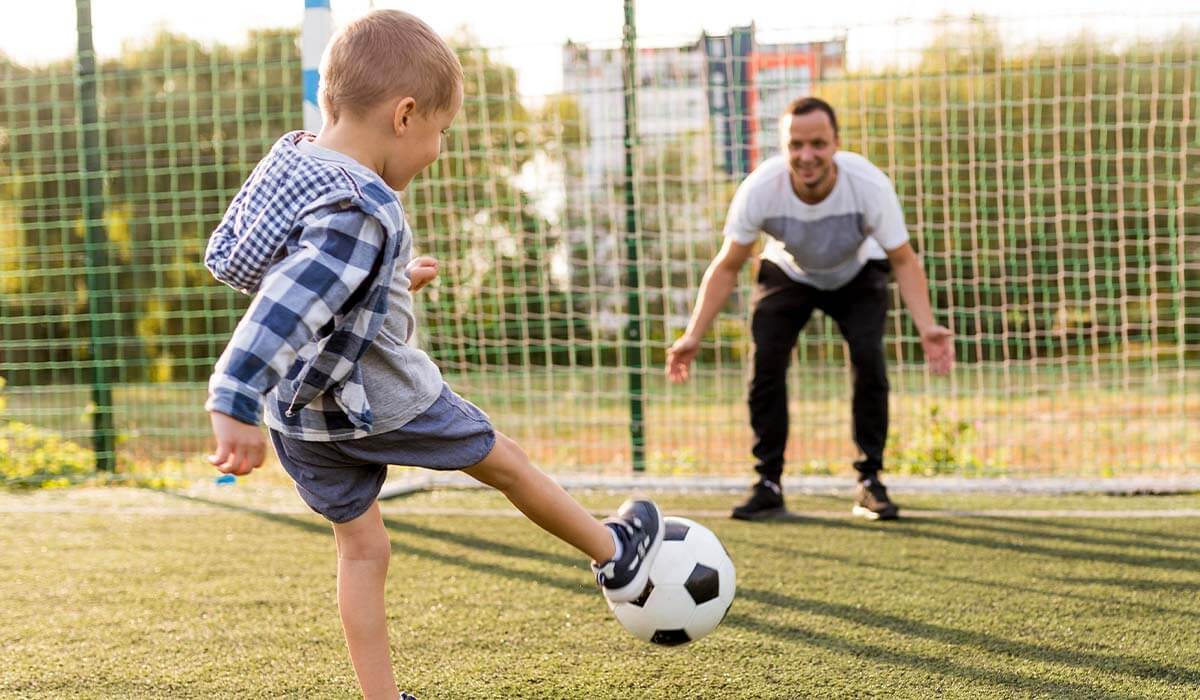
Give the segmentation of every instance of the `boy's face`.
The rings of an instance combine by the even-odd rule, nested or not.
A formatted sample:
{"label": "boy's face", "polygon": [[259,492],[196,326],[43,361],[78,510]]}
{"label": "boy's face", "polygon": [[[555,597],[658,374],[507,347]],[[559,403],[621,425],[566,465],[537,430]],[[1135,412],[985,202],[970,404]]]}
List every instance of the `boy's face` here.
{"label": "boy's face", "polygon": [[435,161],[441,153],[445,136],[462,105],[463,95],[461,86],[457,91],[450,107],[442,111],[423,114],[418,112],[411,98],[404,98],[396,107],[392,121],[394,138],[390,140],[391,146],[389,156],[382,176],[390,187],[398,191],[404,191],[415,176]]}

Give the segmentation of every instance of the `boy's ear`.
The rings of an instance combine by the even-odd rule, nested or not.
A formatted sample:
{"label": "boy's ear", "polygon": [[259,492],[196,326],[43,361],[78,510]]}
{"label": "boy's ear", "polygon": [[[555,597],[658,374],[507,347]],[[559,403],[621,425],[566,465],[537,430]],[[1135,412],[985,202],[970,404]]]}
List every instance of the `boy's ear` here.
{"label": "boy's ear", "polygon": [[407,129],[415,112],[415,100],[410,96],[402,99],[397,103],[393,115],[393,127],[394,133],[398,136],[403,136]]}

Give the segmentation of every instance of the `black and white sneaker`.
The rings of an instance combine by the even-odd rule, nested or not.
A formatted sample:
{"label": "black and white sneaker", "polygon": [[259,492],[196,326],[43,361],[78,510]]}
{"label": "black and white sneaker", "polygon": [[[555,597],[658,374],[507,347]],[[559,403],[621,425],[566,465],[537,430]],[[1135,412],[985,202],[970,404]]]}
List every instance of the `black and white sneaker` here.
{"label": "black and white sneaker", "polygon": [[855,504],[851,512],[856,516],[862,517],[868,520],[891,520],[899,518],[899,507],[890,501],[886,489],[877,477],[869,477],[857,483]]}
{"label": "black and white sneaker", "polygon": [[415,696],[405,691],[401,691],[399,700],[417,700]]}
{"label": "black and white sneaker", "polygon": [[754,521],[770,519],[782,515],[786,512],[781,486],[777,483],[767,480],[761,480],[751,487],[751,494],[745,502],[735,507],[731,513],[731,517],[735,519]]}
{"label": "black and white sneaker", "polygon": [[614,532],[621,545],[619,556],[599,566],[593,564],[592,569],[605,597],[612,603],[628,602],[634,600],[642,593],[648,579],[651,566],[660,548],[664,534],[663,517],[658,507],[652,501],[644,499],[626,501],[618,510],[616,517],[606,520],[604,524]]}

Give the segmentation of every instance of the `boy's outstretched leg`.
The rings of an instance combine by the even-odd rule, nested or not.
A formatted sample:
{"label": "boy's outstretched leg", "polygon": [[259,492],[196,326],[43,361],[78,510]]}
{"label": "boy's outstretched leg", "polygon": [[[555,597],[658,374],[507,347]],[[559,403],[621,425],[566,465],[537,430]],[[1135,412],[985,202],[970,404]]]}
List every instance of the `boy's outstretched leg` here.
{"label": "boy's outstretched leg", "polygon": [[364,698],[393,700],[400,697],[391,664],[384,597],[386,577],[391,551],[390,541],[376,501],[365,513],[350,521],[333,525],[338,555],[337,589],[339,610],[350,655]]}
{"label": "boy's outstretched leg", "polygon": [[464,471],[474,478],[501,491],[518,509],[537,525],[591,557],[595,574],[607,597],[616,603],[635,599],[644,587],[650,566],[661,544],[664,530],[662,516],[655,504],[648,500],[633,500],[623,505],[615,518],[599,523],[552,479],[533,465],[522,449],[511,439],[497,432],[495,446],[485,459]]}

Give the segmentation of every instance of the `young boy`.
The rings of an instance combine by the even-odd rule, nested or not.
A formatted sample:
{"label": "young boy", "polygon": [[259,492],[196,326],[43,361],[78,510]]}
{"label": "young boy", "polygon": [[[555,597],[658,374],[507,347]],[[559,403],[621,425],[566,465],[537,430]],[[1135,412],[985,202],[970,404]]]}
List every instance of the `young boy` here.
{"label": "young boy", "polygon": [[421,20],[399,11],[376,11],[347,26],[330,44],[321,69],[321,103],[326,123],[318,136],[296,131],[282,136],[232,201],[206,252],[206,264],[217,278],[255,297],[211,376],[207,403],[217,447],[210,460],[223,473],[246,475],[262,464],[266,442],[257,424],[263,411],[278,458],[307,504],[332,522],[338,554],[338,604],[351,659],[365,698],[399,698],[391,664],[383,594],[391,544],[376,501],[389,463],[443,470],[458,469],[499,490],[533,522],[588,555],[603,594],[612,601],[631,601],[641,593],[663,537],[662,515],[652,501],[631,500],[602,525],[535,466],[512,440],[494,431],[486,414],[451,391],[428,356],[408,344],[414,325],[411,294],[437,276],[436,261],[411,257],[412,237],[396,194],[440,154],[443,136],[463,103],[463,71],[453,51]]}

